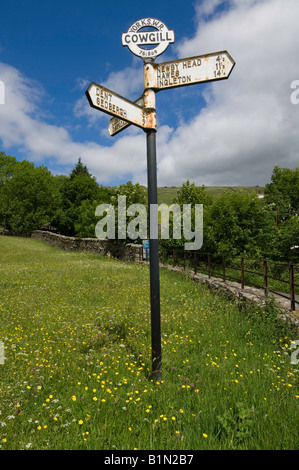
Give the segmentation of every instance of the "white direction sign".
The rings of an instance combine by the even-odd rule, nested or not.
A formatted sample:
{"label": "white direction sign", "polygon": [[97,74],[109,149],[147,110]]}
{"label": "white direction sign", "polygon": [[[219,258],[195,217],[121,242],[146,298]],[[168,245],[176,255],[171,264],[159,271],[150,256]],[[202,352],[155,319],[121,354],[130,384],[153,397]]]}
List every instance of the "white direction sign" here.
{"label": "white direction sign", "polygon": [[147,115],[144,109],[136,104],[108,89],[94,82],[92,82],[86,91],[86,95],[91,106],[106,113],[121,119],[144,129],[149,127],[147,124]]}
{"label": "white direction sign", "polygon": [[154,80],[153,88],[159,91],[164,89],[190,85],[198,83],[228,78],[235,64],[235,62],[226,50],[209,54],[202,55],[159,64],[152,64],[156,70],[156,76]]}
{"label": "white direction sign", "polygon": [[154,18],[143,18],[132,24],[127,32],[122,34],[122,46],[128,46],[131,51],[136,55],[144,59],[147,58],[154,58],[163,53],[171,43],[175,41],[174,31],[168,29],[164,23]]}
{"label": "white direction sign", "polygon": [[[113,136],[117,134],[123,130],[131,125],[129,122],[123,120],[116,117],[113,117],[110,121],[109,123],[108,130],[111,136]],[[142,97],[135,101],[134,103],[141,107],[142,107],[144,103],[144,100],[143,95]]]}

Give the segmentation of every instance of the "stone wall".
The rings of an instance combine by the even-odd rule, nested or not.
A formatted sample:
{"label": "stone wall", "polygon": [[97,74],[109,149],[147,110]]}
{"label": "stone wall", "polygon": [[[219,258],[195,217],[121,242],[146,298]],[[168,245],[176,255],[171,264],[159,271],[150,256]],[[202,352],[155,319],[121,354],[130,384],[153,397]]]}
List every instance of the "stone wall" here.
{"label": "stone wall", "polygon": [[233,281],[224,281],[218,278],[208,276],[204,274],[185,271],[180,267],[175,267],[167,265],[166,267],[171,270],[189,275],[194,281],[208,286],[211,291],[223,293],[227,297],[238,301],[241,307],[243,306],[255,304],[261,307],[266,306],[270,299],[274,301],[279,311],[278,316],[282,319],[291,323],[299,330],[299,312],[290,310],[290,300],[275,294],[269,296],[265,296],[264,290],[252,287],[246,286],[242,289],[241,284]]}
{"label": "stone wall", "polygon": [[69,237],[46,231],[37,230],[29,234],[21,234],[4,231],[0,231],[0,235],[21,236],[31,236],[31,238],[37,239],[45,242],[57,248],[68,251],[86,252],[105,255],[103,256],[110,256],[117,259],[129,262],[137,262],[142,260],[142,245],[132,244],[125,244],[117,240],[108,240],[106,239],[100,240],[96,238],[85,238]]}
{"label": "stone wall", "polygon": [[32,231],[31,237],[45,242],[55,247],[68,251],[86,252],[100,254],[129,262],[136,262],[142,260],[142,245],[132,244],[125,244],[117,240],[109,240],[105,239],[101,240],[96,238],[85,238],[69,237],[50,232],[42,231]]}

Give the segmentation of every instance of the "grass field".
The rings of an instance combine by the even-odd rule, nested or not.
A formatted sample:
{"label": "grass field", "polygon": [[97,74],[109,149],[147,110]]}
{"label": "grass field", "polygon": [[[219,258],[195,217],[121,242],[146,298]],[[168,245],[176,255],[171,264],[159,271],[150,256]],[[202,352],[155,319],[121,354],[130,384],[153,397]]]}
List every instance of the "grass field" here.
{"label": "grass field", "polygon": [[299,338],[299,333],[278,322],[275,310],[270,306],[262,311],[239,311],[237,305],[191,282],[187,277],[161,269],[161,304],[163,381],[154,385],[151,379],[150,313],[149,302],[149,272],[147,266],[129,264],[89,254],[61,252],[36,240],[0,236],[0,339],[5,345],[5,362],[0,367],[0,449],[131,449],[163,450],[228,449],[299,449],[298,405],[299,401],[298,378],[299,366],[291,363],[291,342]]}

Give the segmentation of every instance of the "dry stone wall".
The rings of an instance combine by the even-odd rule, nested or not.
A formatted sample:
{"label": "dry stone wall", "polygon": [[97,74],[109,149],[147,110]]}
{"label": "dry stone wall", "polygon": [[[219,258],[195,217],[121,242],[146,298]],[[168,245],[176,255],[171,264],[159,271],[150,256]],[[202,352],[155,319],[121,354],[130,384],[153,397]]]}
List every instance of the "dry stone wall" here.
{"label": "dry stone wall", "polygon": [[37,239],[45,242],[57,248],[68,251],[86,252],[108,256],[121,260],[129,262],[136,262],[142,260],[142,245],[132,244],[124,244],[117,240],[109,240],[105,239],[101,240],[96,238],[85,238],[69,237],[55,233],[46,231],[37,230],[29,234],[19,234],[1,230],[0,235],[31,236],[31,238]]}
{"label": "dry stone wall", "polygon": [[136,262],[142,260],[142,245],[132,244],[126,244],[122,243],[117,240],[109,240],[105,239],[101,240],[96,238],[85,238],[69,237],[54,233],[42,231],[33,231],[30,237],[41,240],[55,247],[68,251],[86,252],[99,254],[112,257],[118,259],[129,262]]}

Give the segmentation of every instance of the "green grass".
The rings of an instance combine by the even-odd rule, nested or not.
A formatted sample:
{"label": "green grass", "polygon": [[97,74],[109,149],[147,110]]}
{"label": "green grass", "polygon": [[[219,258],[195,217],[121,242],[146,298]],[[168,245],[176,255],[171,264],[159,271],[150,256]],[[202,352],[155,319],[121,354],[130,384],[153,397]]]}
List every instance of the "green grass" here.
{"label": "green grass", "polygon": [[299,338],[299,333],[278,322],[275,310],[271,305],[263,310],[239,311],[237,305],[190,281],[187,277],[161,269],[161,307],[163,380],[155,386],[151,380],[151,355],[149,289],[149,272],[147,266],[128,264],[94,255],[62,252],[35,240],[0,236],[0,339],[5,344],[5,364],[0,366],[0,449],[145,449],[149,450],[188,449],[298,449],[298,366],[291,364],[291,342]]}

